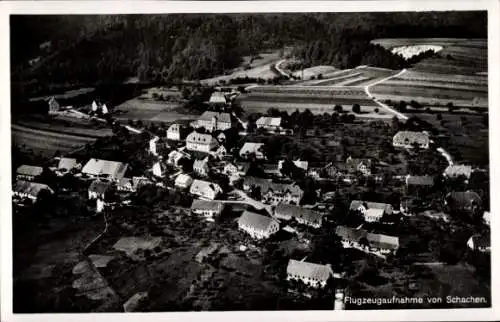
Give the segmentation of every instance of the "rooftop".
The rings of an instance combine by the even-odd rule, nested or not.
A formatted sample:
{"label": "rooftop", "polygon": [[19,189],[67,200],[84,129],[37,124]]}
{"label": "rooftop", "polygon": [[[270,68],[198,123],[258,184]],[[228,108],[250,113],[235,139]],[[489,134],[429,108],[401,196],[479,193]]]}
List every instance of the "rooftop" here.
{"label": "rooftop", "polygon": [[333,275],[333,272],[330,266],[307,262],[290,259],[287,268],[287,274],[300,276],[306,278],[323,281],[327,281],[329,277]]}
{"label": "rooftop", "polygon": [[91,158],[85,165],[82,170],[82,172],[87,174],[97,176],[102,175],[106,175],[116,180],[121,179],[124,175],[128,167],[128,164],[120,162],[114,161],[104,160]]}
{"label": "rooftop", "polygon": [[392,206],[388,204],[384,203],[365,201],[357,200],[353,200],[350,205],[350,210],[357,210],[360,206],[364,206],[368,209],[381,209],[385,211],[390,209]]}
{"label": "rooftop", "polygon": [[47,190],[53,193],[53,190],[48,186],[44,184],[26,181],[21,180],[17,180],[13,185],[12,189],[14,192],[21,193],[25,193],[32,196],[36,196],[43,190]]}
{"label": "rooftop", "polygon": [[270,225],[274,222],[276,222],[273,218],[265,216],[248,211],[244,211],[242,215],[238,220],[238,224],[241,225],[253,227],[254,229],[263,231],[267,230]]}
{"label": "rooftop", "polygon": [[222,203],[215,201],[209,201],[205,200],[195,199],[192,204],[191,209],[211,210],[214,211],[222,211],[223,205]]}
{"label": "rooftop", "polygon": [[58,165],[58,169],[63,169],[70,170],[74,168],[77,164],[77,160],[73,158],[66,158],[62,157],[64,158],[60,158]]}
{"label": "rooftop", "polygon": [[281,117],[261,117],[256,121],[256,125],[258,126],[262,126],[266,127],[268,126],[279,127],[281,123]]}
{"label": "rooftop", "polygon": [[224,122],[229,123],[231,122],[231,117],[229,113],[219,112],[210,111],[206,111],[197,119],[200,120],[210,121],[214,118],[218,118],[216,119],[220,122]]}
{"label": "rooftop", "polygon": [[299,218],[311,222],[317,222],[322,220],[323,214],[317,212],[310,209],[300,207],[300,206],[285,204],[280,203],[276,207],[274,212],[278,214],[289,215],[295,218]]}
{"label": "rooftop", "polygon": [[34,176],[38,176],[42,174],[43,172],[43,168],[38,166],[25,165],[21,165],[21,166],[17,168],[16,173],[22,175]]}
{"label": "rooftop", "polygon": [[246,142],[240,150],[239,152],[241,156],[242,155],[252,153],[262,152],[262,148],[264,145],[264,143],[260,143]]}

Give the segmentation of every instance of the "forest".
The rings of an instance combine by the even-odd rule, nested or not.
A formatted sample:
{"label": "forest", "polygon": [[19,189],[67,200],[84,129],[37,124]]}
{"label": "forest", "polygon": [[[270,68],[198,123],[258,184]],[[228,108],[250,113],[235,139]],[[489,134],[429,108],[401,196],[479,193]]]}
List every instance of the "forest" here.
{"label": "forest", "polygon": [[[386,37],[435,37],[486,38],[486,12],[467,12],[343,13],[204,14],[57,16],[50,15],[40,16],[13,15],[10,19],[12,84],[41,92],[50,84],[62,84],[78,86],[117,82],[133,77],[146,82],[167,82],[200,79],[225,73],[240,64],[243,56],[256,55],[264,50],[291,47],[293,54],[303,59],[305,65],[330,64],[342,68],[363,64],[392,68],[399,68],[405,65],[405,61],[378,46],[370,44],[370,39]],[[40,58],[34,62],[28,63],[32,58]],[[49,41],[50,46],[39,46]]]}

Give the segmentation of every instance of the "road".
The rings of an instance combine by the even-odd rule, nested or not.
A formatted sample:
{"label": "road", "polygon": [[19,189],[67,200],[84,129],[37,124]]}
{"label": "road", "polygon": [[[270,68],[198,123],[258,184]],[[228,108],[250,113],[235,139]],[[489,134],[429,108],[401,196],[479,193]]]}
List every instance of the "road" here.
{"label": "road", "polygon": [[217,200],[220,202],[225,203],[242,204],[246,204],[251,206],[254,208],[259,210],[264,209],[271,215],[273,214],[271,206],[258,201],[250,197],[243,191],[238,189],[234,189],[234,190],[230,192],[238,194],[240,198],[244,199],[242,200]]}
{"label": "road", "polygon": [[283,59],[279,61],[274,65],[274,67],[278,73],[287,78],[291,77],[290,76],[290,75],[280,68],[280,65],[286,61],[286,59]]}

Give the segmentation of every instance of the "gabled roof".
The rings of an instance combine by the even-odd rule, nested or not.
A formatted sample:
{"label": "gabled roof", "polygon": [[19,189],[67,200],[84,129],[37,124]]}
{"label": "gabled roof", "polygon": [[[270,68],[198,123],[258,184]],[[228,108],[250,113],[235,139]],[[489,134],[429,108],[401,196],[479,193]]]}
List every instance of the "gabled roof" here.
{"label": "gabled roof", "polygon": [[16,173],[20,175],[37,176],[41,175],[43,173],[43,169],[42,167],[27,165],[21,165],[21,166],[17,168]]}
{"label": "gabled roof", "polygon": [[73,158],[66,158],[62,157],[64,158],[60,158],[58,165],[58,169],[63,169],[70,170],[74,168],[77,164],[77,160]]}
{"label": "gabled roof", "polygon": [[244,177],[244,185],[255,186],[259,186],[261,190],[261,193],[267,193],[270,189],[274,192],[286,192],[288,191],[293,194],[300,194],[304,192],[299,186],[295,184],[291,184],[275,183],[269,180],[256,177]]}
{"label": "gabled roof", "polygon": [[433,186],[434,184],[434,177],[425,175],[426,176],[416,176],[409,175],[406,179],[406,184],[409,185],[428,186]]}
{"label": "gabled roof", "polygon": [[381,248],[386,249],[390,249],[395,250],[399,248],[399,238],[397,237],[380,234],[367,233],[366,238],[367,239],[370,246],[371,247]]}
{"label": "gabled roof", "polygon": [[121,179],[124,175],[128,167],[128,164],[120,162],[114,161],[104,160],[91,158],[85,165],[82,170],[82,173],[84,173],[96,176],[101,175],[107,175],[113,179],[117,180]]}
{"label": "gabled roof", "polygon": [[472,173],[472,167],[469,165],[450,165],[444,170],[444,175],[450,177],[457,177],[461,175],[463,175],[467,178],[471,178],[470,177]]}
{"label": "gabled roof", "polygon": [[279,127],[281,124],[281,117],[261,117],[256,121],[256,125],[259,126],[267,127],[268,126]]}
{"label": "gabled roof", "polygon": [[204,158],[206,159],[196,159],[193,164],[193,169],[200,168],[208,167],[208,158]]}
{"label": "gabled roof", "polygon": [[327,281],[330,276],[333,276],[333,272],[330,266],[307,262],[290,259],[287,268],[287,274],[300,276],[300,277],[323,281]]}
{"label": "gabled roof", "polygon": [[458,209],[463,209],[471,207],[474,203],[479,206],[482,202],[481,198],[476,192],[468,190],[470,191],[454,191],[449,193],[446,197],[448,203],[451,208]]}
{"label": "gabled roof", "polygon": [[17,180],[13,185],[12,190],[15,192],[20,193],[24,193],[33,196],[38,196],[38,195],[42,190],[46,190],[52,193],[53,193],[53,190],[48,186],[44,184],[32,182],[21,180]]}
{"label": "gabled roof", "polygon": [[275,211],[276,214],[289,215],[292,217],[304,220],[312,223],[320,221],[324,215],[320,213],[307,208],[303,208],[299,206],[280,203],[276,206]]}
{"label": "gabled roof", "polygon": [[225,94],[222,92],[216,91],[214,92],[213,92],[209,100],[210,103],[215,103],[224,104],[227,102]]}
{"label": "gabled roof", "polygon": [[356,171],[361,164],[363,164],[367,166],[368,168],[372,167],[372,163],[371,159],[352,158],[350,157],[348,158],[347,159],[345,164],[347,172],[348,171]]}
{"label": "gabled roof", "polygon": [[105,193],[109,188],[110,190],[111,184],[108,182],[97,180],[96,180],[92,182],[89,187],[89,191],[91,191],[96,192],[100,194]]}
{"label": "gabled roof", "polygon": [[192,192],[197,191],[203,191],[212,190],[217,193],[223,192],[220,186],[216,183],[214,183],[202,180],[195,179],[192,184],[191,187],[190,191]]}
{"label": "gabled roof", "polygon": [[428,133],[424,132],[408,131],[399,131],[393,138],[393,143],[406,145],[414,143],[425,145],[429,144],[429,137]]}
{"label": "gabled roof", "polygon": [[214,118],[216,118],[218,122],[222,122],[231,123],[231,116],[229,113],[219,112],[210,111],[206,111],[197,119],[199,120],[210,121]]}
{"label": "gabled roof", "polygon": [[170,132],[179,132],[181,127],[181,125],[176,123],[174,123],[170,125],[167,131]]}
{"label": "gabled roof", "polygon": [[176,177],[175,184],[178,185],[185,185],[189,183],[192,179],[189,175],[183,173]]}
{"label": "gabled roof", "polygon": [[351,241],[355,242],[359,242],[361,238],[366,237],[367,233],[367,231],[362,229],[356,229],[344,226],[337,226],[336,230],[336,234],[342,238]]}
{"label": "gabled roof", "polygon": [[208,145],[215,141],[216,142],[217,142],[215,138],[214,138],[209,134],[204,134],[193,131],[187,137],[185,141],[189,143],[206,144]]}
{"label": "gabled roof", "polygon": [[242,216],[239,217],[238,222],[239,225],[249,226],[255,229],[256,230],[265,231],[269,228],[272,223],[277,223],[277,221],[270,217],[265,216],[248,211],[244,211],[242,215]]}
{"label": "gabled roof", "polygon": [[206,200],[194,199],[191,208],[193,210],[207,210],[221,212],[223,208],[224,205],[222,203],[215,201],[208,201]]}
{"label": "gabled roof", "polygon": [[479,235],[475,235],[471,237],[473,240],[474,244],[476,248],[484,248],[491,247],[491,241],[490,234],[483,234]]}
{"label": "gabled roof", "polygon": [[242,155],[252,153],[262,152],[262,148],[264,145],[264,143],[260,143],[246,142],[240,150],[239,152],[241,156]]}
{"label": "gabled roof", "polygon": [[357,200],[353,200],[350,205],[350,210],[357,210],[360,206],[364,206],[368,209],[381,209],[385,211],[390,212],[392,208],[390,204],[374,202]]}

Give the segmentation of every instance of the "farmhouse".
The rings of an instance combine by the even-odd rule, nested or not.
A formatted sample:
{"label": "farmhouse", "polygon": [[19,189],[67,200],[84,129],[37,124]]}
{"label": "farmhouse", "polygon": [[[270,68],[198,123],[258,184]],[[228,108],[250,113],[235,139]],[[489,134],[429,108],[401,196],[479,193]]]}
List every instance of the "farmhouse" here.
{"label": "farmhouse", "polygon": [[91,158],[85,165],[81,172],[93,178],[102,177],[115,181],[119,181],[123,177],[129,165],[124,163],[118,162]]}
{"label": "farmhouse", "polygon": [[194,195],[198,196],[203,199],[214,200],[222,191],[221,187],[217,184],[206,181],[200,180],[194,180],[192,183],[190,190],[190,193]]}
{"label": "farmhouse", "polygon": [[168,154],[166,163],[174,167],[181,167],[180,161],[186,156],[182,153],[176,150],[173,150]]}
{"label": "farmhouse", "polygon": [[[308,162],[306,161],[301,161],[300,159],[298,160],[292,161],[293,163],[296,167],[301,169],[307,172],[308,168]],[[283,166],[284,160],[280,160],[278,163],[278,169],[281,170]]]}
{"label": "farmhouse", "polygon": [[317,228],[321,227],[322,223],[323,214],[312,210],[300,207],[295,205],[283,204],[278,204],[274,211],[274,217],[279,219],[288,220],[295,219],[298,223],[311,226],[312,227]]}
{"label": "farmhouse", "polygon": [[182,129],[180,124],[177,124],[175,123],[171,125],[170,126],[167,130],[167,138],[168,140],[179,141],[182,139],[181,133]]}
{"label": "farmhouse", "polygon": [[390,236],[382,234],[378,234],[368,233],[366,237],[371,251],[377,251],[382,253],[395,252],[399,247],[399,237]]}
{"label": "farmhouse", "polygon": [[181,174],[176,178],[175,182],[175,186],[182,189],[186,189],[190,187],[193,181],[193,180],[189,175],[185,174]]}
{"label": "farmhouse", "polygon": [[165,172],[164,166],[158,161],[154,163],[151,170],[152,170],[153,175],[157,177],[163,177]]}
{"label": "farmhouse", "polygon": [[290,259],[287,268],[287,280],[300,280],[309,286],[321,288],[325,287],[328,279],[334,275],[332,269],[330,265],[324,265],[302,261]]}
{"label": "farmhouse", "polygon": [[382,218],[384,214],[392,215],[393,209],[392,205],[383,203],[372,202],[356,200],[352,200],[350,207],[350,211],[358,211],[362,213],[366,222],[377,222]]}
{"label": "farmhouse", "polygon": [[250,234],[253,238],[260,239],[268,238],[279,230],[279,225],[277,221],[272,218],[258,214],[249,211],[245,211],[242,215],[238,220],[238,225],[240,229]]}
{"label": "farmhouse", "polygon": [[62,174],[70,171],[79,167],[79,165],[76,159],[72,158],[67,158],[63,157],[61,158],[60,158],[57,169],[58,172]]}
{"label": "farmhouse", "polygon": [[191,132],[187,137],[186,142],[186,149],[193,151],[198,151],[208,153],[212,150],[218,147],[219,145],[216,139],[209,134],[203,134],[195,132]]}
{"label": "farmhouse", "polygon": [[55,193],[50,187],[44,184],[32,182],[21,180],[17,180],[13,185],[12,189],[14,196],[24,199],[26,198],[36,202],[41,192],[45,191],[51,194]]}
{"label": "farmhouse", "polygon": [[361,250],[383,254],[394,252],[399,248],[399,238],[391,236],[380,234],[369,233],[365,230],[361,229],[355,229],[343,226],[337,226],[336,233],[342,240],[343,248],[356,248]]}
{"label": "farmhouse", "polygon": [[430,140],[428,133],[424,132],[406,131],[399,131],[393,138],[393,146],[395,147],[412,148],[416,146],[423,149],[428,149]]}
{"label": "farmhouse", "polygon": [[462,176],[463,176],[467,179],[470,179],[472,172],[472,167],[469,165],[449,165],[445,170],[443,174],[445,177],[450,178],[456,178]]}
{"label": "farmhouse", "polygon": [[274,164],[265,163],[267,164],[263,164],[259,165],[259,168],[261,168],[265,174],[275,176],[280,176],[282,175],[278,164]]}
{"label": "farmhouse", "polygon": [[105,199],[107,194],[108,194],[112,187],[110,183],[105,181],[95,180],[90,185],[88,189],[88,198],[91,199]]}
{"label": "farmhouse", "polygon": [[476,251],[490,253],[491,243],[489,234],[485,234],[483,235],[474,235],[469,238],[467,242],[467,245],[471,250]]}
{"label": "farmhouse", "polygon": [[434,185],[434,177],[425,175],[426,176],[417,176],[407,175],[405,179],[407,188],[408,187],[413,186],[425,186],[429,187]]}
{"label": "farmhouse", "polygon": [[208,158],[207,156],[205,159],[201,160],[195,160],[193,164],[193,172],[198,175],[201,176],[205,177],[208,176],[209,173]]}
{"label": "farmhouse", "polygon": [[364,175],[368,176],[372,174],[373,166],[371,159],[361,159],[353,158],[349,156],[346,160],[346,169],[348,173],[361,173]]}
{"label": "farmhouse", "polygon": [[477,193],[473,191],[467,190],[469,191],[456,191],[448,193],[445,198],[445,204],[450,210],[463,212],[467,212],[473,214],[480,210],[482,203],[481,197]]}
{"label": "farmhouse", "polygon": [[192,123],[194,128],[205,128],[206,132],[223,131],[232,127],[231,115],[228,113],[209,111],[205,111],[198,119],[198,120]]}
{"label": "farmhouse", "polygon": [[27,165],[22,165],[16,169],[16,179],[21,180],[33,181],[40,177],[42,174],[44,170],[42,167]]}
{"label": "farmhouse", "polygon": [[247,158],[251,158],[251,156],[253,156],[257,159],[263,159],[265,158],[263,150],[264,143],[258,143],[246,142],[240,150],[239,153],[240,157],[247,159]]}
{"label": "farmhouse", "polygon": [[265,129],[269,131],[279,131],[281,128],[281,117],[260,117],[256,122],[256,124],[257,128],[261,128]]}
{"label": "farmhouse", "polygon": [[220,215],[224,208],[224,204],[219,202],[213,201],[202,200],[194,199],[191,208],[192,213],[203,216],[209,221],[214,221],[214,217]]}
{"label": "farmhouse", "polygon": [[264,202],[276,205],[280,203],[295,204],[299,204],[301,199],[303,195],[303,191],[300,187],[295,184],[286,184],[274,183],[269,180],[253,177],[245,177],[243,184],[243,189],[248,192],[249,192],[256,188],[260,188],[261,198]]}
{"label": "farmhouse", "polygon": [[138,190],[141,187],[147,184],[151,183],[151,182],[148,178],[144,177],[133,177],[132,179],[128,178],[123,178],[118,182],[116,187],[118,191],[123,191],[134,192]]}

